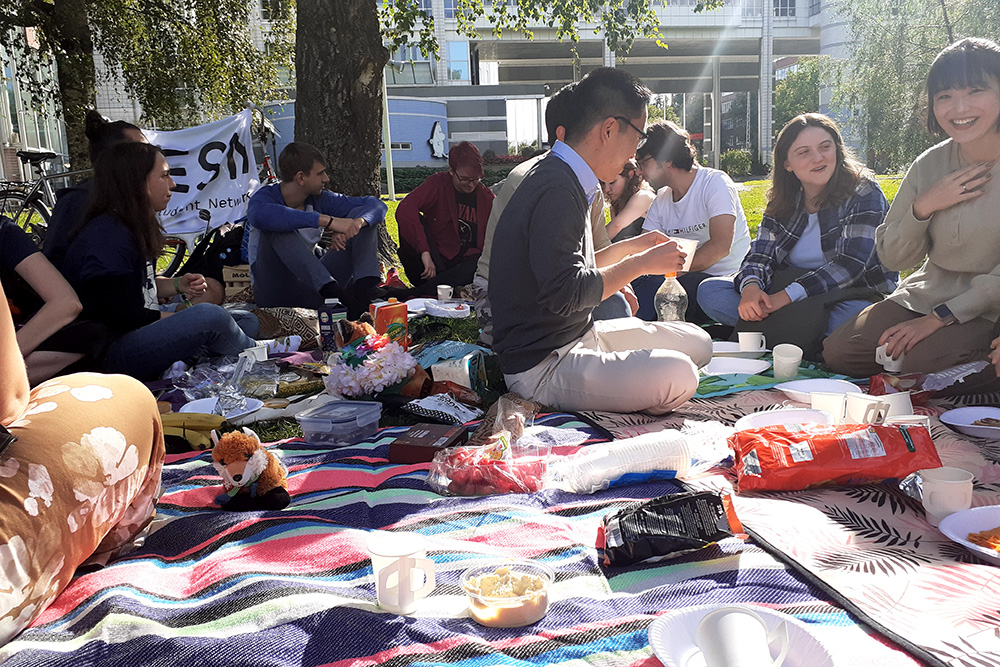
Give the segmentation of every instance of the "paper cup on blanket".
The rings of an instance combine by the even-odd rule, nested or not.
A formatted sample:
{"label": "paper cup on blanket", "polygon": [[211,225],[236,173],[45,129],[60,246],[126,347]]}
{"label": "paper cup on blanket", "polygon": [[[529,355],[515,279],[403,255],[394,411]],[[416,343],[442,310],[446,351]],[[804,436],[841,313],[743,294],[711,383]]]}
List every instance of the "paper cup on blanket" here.
{"label": "paper cup on blanket", "polygon": [[882,400],[883,396],[871,396],[866,394],[852,393],[846,395],[845,423],[852,424],[881,424],[887,415],[888,405]]}
{"label": "paper cup on blanket", "polygon": [[384,610],[401,615],[415,612],[418,601],[429,594],[435,587],[434,561],[426,558],[426,542],[422,535],[411,533],[395,533],[375,530],[370,533],[367,542],[367,549],[372,562],[378,605]]}
{"label": "paper cup on blanket", "polygon": [[846,402],[847,393],[819,392],[810,392],[811,407],[817,410],[821,410],[830,413],[834,419],[833,423],[837,425],[843,424],[845,419]]}
{"label": "paper cup on blanket", "polygon": [[787,625],[783,622],[769,632],[766,622],[759,614],[747,608],[736,606],[726,606],[710,612],[703,617],[696,630],[696,642],[703,656],[706,667],[781,667],[790,647]]}
{"label": "paper cup on blanket", "polygon": [[942,519],[956,512],[971,508],[974,476],[971,472],[953,467],[940,467],[942,468],[920,470],[918,474],[921,480],[922,500],[928,522],[933,526],[938,526]]}
{"label": "paper cup on blanket", "polygon": [[773,374],[775,379],[781,381],[792,380],[797,376],[799,367],[802,360],[803,350],[799,347],[793,344],[783,343],[774,346],[772,351],[773,363]]}
{"label": "paper cup on blanket", "polygon": [[910,390],[896,393],[879,395],[878,398],[887,405],[887,418],[902,415],[911,415],[913,412]]}

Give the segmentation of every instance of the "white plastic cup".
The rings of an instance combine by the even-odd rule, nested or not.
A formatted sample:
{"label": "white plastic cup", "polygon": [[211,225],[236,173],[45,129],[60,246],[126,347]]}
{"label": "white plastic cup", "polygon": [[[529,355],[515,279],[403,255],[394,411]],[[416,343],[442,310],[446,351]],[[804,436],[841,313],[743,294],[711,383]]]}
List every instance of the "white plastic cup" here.
{"label": "white plastic cup", "polygon": [[761,351],[766,349],[766,339],[764,334],[760,332],[738,332],[739,348],[741,352]]}
{"label": "white plastic cup", "polygon": [[888,426],[898,426],[902,425],[913,426],[919,426],[930,429],[931,424],[930,417],[925,415],[909,414],[888,416],[883,423]]}
{"label": "white plastic cup", "polygon": [[861,393],[848,393],[846,396],[845,423],[852,424],[882,424],[887,415],[888,405],[882,400],[883,396],[873,396]]}
{"label": "white plastic cup", "polygon": [[453,294],[453,287],[448,285],[437,285],[437,296],[438,300],[448,300],[452,298]]}
{"label": "white plastic cup", "polygon": [[965,470],[953,467],[941,467],[934,469],[919,470],[922,492],[922,501],[928,522],[933,526],[938,526],[941,520],[953,513],[971,508],[974,474]]}
{"label": "white plastic cup", "polygon": [[686,255],[681,272],[687,272],[691,270],[693,259],[699,243],[697,239],[689,239],[672,237],[669,239],[677,244],[678,249]]}
{"label": "white plastic cup", "polygon": [[901,352],[897,358],[893,358],[887,354],[887,344],[883,344],[876,348],[875,357],[876,362],[883,366],[885,371],[891,373],[899,373],[902,369],[905,354]]}
{"label": "white plastic cup", "polygon": [[838,425],[843,424],[845,419],[847,393],[821,392],[810,392],[811,407],[814,409],[825,411],[831,414],[834,419],[833,424]]}
{"label": "white plastic cup", "polygon": [[375,530],[370,533],[367,540],[367,549],[372,562],[378,604],[383,610],[402,615],[412,613],[416,609],[418,601],[430,594],[435,585],[434,561],[426,558],[426,541],[421,535],[413,533],[395,533]]}
{"label": "white plastic cup", "polygon": [[[787,625],[783,620],[774,630],[768,631],[767,624],[759,614],[747,608],[735,606],[727,606],[711,611],[701,619],[695,632],[696,642],[703,655],[707,667],[780,667],[788,652],[790,646]],[[777,657],[773,657],[774,648],[778,653]]]}
{"label": "white plastic cup", "polygon": [[910,391],[906,391],[889,394],[885,394],[877,397],[887,405],[887,409],[886,418],[901,415],[909,415],[913,413],[913,409]]}
{"label": "white plastic cup", "polygon": [[799,347],[793,344],[783,343],[774,346],[772,351],[773,363],[773,373],[776,380],[785,381],[794,379],[798,373],[799,366],[802,360],[803,350]]}

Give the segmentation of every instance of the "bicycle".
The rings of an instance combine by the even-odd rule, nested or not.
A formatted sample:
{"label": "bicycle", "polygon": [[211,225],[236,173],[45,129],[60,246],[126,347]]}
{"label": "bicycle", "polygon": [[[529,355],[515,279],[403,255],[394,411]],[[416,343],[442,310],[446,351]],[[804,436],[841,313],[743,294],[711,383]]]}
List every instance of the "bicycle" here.
{"label": "bicycle", "polygon": [[55,194],[49,182],[51,178],[65,178],[68,174],[61,173],[52,177],[46,172],[45,163],[58,158],[59,154],[49,151],[30,149],[24,149],[17,152],[16,156],[26,165],[30,164],[39,176],[36,180],[24,182],[4,181],[0,182],[0,215],[9,218],[26,232],[40,248],[44,241],[55,200]]}

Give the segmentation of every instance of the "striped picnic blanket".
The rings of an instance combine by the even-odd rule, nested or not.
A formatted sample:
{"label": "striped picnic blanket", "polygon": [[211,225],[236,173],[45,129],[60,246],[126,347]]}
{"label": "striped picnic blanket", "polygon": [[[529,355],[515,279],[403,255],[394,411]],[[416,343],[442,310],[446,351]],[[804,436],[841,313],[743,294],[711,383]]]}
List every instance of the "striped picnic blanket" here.
{"label": "striped picnic blanket", "polygon": [[[3,665],[21,666],[248,665],[463,665],[658,665],[647,641],[647,628],[657,615],[689,606],[718,603],[752,603],[789,613],[808,623],[844,666],[912,667],[916,662],[870,636],[813,586],[754,545],[734,538],[669,562],[606,570],[599,565],[598,528],[603,514],[626,503],[682,490],[677,482],[663,481],[618,488],[586,497],[553,491],[478,498],[443,498],[431,492],[424,481],[426,465],[392,465],[387,462],[388,444],[403,429],[385,429],[369,441],[336,450],[292,441],[276,445],[288,467],[292,505],[280,512],[225,513],[211,506],[220,484],[206,452],[168,457],[156,524],[142,547],[101,570],[80,574],[32,626],[0,650]],[[556,571],[548,615],[533,627],[503,630],[480,627],[469,616],[458,578],[471,563],[500,555],[541,559]],[[437,587],[412,616],[395,616],[377,608],[370,561],[364,548],[367,532],[376,529],[422,533],[436,567]],[[545,425],[590,428],[569,414],[542,417]]]}

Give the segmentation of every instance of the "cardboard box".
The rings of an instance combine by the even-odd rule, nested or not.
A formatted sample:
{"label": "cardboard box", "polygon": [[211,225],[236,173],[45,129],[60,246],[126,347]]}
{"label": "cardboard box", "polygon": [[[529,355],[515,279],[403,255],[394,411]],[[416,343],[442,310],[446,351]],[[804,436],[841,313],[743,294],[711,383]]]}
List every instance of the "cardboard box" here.
{"label": "cardboard box", "polygon": [[433,364],[429,370],[435,382],[450,381],[475,392],[481,394],[486,390],[487,380],[484,355],[480,350],[475,350],[460,358],[441,361]]}
{"label": "cardboard box", "polygon": [[251,284],[250,269],[249,264],[245,264],[234,266],[223,266],[223,280],[225,288],[225,296],[230,297],[242,291]]}
{"label": "cardboard box", "polygon": [[441,424],[421,423],[414,426],[390,443],[388,459],[393,463],[414,463],[431,462],[437,452],[443,449],[464,444],[468,438],[468,429],[463,426],[454,426]]}
{"label": "cardboard box", "polygon": [[374,327],[377,333],[388,335],[390,340],[399,343],[405,351],[409,346],[408,321],[408,310],[405,302],[399,302],[395,299],[385,302],[378,302],[370,304],[369,311],[374,321]]}

